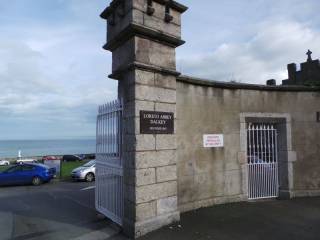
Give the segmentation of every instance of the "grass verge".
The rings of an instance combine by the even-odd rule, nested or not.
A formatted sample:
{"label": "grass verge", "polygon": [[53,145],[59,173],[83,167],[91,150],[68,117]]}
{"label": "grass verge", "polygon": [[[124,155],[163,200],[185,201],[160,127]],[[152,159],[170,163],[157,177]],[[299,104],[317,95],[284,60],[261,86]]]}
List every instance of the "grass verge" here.
{"label": "grass verge", "polygon": [[0,166],[0,172],[2,172],[10,167],[11,166]]}
{"label": "grass verge", "polygon": [[75,162],[61,162],[61,177],[59,177],[63,180],[71,180],[71,171],[76,168],[82,165],[83,165],[89,161],[83,161],[79,162],[77,161]]}

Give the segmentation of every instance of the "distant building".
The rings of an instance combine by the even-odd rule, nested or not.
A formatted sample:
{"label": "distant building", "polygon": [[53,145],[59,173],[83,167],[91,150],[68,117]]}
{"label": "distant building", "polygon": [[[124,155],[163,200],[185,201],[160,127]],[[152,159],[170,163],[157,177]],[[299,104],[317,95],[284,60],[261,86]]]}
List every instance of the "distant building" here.
{"label": "distant building", "polygon": [[308,57],[308,58],[306,62],[300,64],[300,71],[297,70],[297,67],[295,63],[288,64],[287,69],[288,67],[288,79],[282,81],[282,85],[301,85],[316,86],[320,86],[320,64],[319,59],[313,61],[311,55],[312,53],[309,49],[307,53]]}

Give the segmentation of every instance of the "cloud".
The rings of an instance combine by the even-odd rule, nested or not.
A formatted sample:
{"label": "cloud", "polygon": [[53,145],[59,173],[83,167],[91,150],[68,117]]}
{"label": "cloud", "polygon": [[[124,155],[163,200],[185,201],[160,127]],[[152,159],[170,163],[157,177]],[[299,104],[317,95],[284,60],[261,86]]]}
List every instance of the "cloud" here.
{"label": "cloud", "polygon": [[[95,120],[97,112],[97,106],[115,98],[117,94],[117,82],[107,79],[107,72],[111,69],[109,56],[101,47],[105,39],[105,30],[103,21],[100,22],[99,15],[100,9],[96,7],[95,12],[91,10],[91,18],[96,18],[96,24],[92,21],[88,22],[88,15],[83,20],[81,15],[72,15],[73,9],[64,6],[68,14],[64,13],[63,24],[52,24],[43,19],[31,18],[27,20],[28,28],[26,32],[24,26],[10,21],[2,21],[1,26],[3,34],[0,40],[0,87],[1,91],[0,100],[0,139],[15,138],[36,138],[40,136],[44,138],[76,136],[95,136]],[[6,15],[2,15],[0,19],[6,19]],[[70,20],[64,17],[71,15]],[[72,3],[68,1],[64,5]],[[90,4],[94,6],[98,2]],[[74,0],[72,4],[77,4]]]}
{"label": "cloud", "polygon": [[313,29],[307,25],[300,22],[292,21],[282,21],[278,19],[277,20],[265,21],[256,25],[257,32],[247,41],[243,42],[233,42],[231,41],[221,44],[210,52],[206,54],[197,55],[178,60],[181,68],[184,74],[199,76],[215,80],[226,81],[234,80],[241,82],[265,84],[266,80],[272,78],[279,80],[278,83],[287,77],[286,65],[291,62],[297,61],[302,62],[306,60],[305,53],[309,47],[316,53],[320,53],[320,47],[318,43],[320,39],[320,32]]}
{"label": "cloud", "polygon": [[[72,70],[64,72],[58,70],[48,73],[48,61],[45,56],[26,45],[23,46],[24,51],[17,51],[17,47],[14,43],[11,49],[6,45],[5,55],[0,46],[0,57],[8,60],[4,63],[3,61],[0,71],[0,89],[2,89],[0,97],[0,123],[0,139],[13,138],[14,135],[18,138],[35,138],[39,137],[46,138],[55,138],[73,136],[93,136],[95,133],[95,121],[98,105],[115,98],[116,94],[115,87],[107,87],[112,84],[116,85],[116,82],[107,81],[105,74],[105,65],[96,71],[101,72],[101,79],[93,74],[82,79],[75,74]],[[11,56],[18,59],[18,61],[10,61]],[[75,71],[79,71],[77,62],[75,62]],[[75,78],[73,81],[68,81],[71,76]],[[92,69],[97,69],[97,67],[92,67]]]}
{"label": "cloud", "polygon": [[[0,138],[18,138],[55,137],[87,135],[95,135],[95,118],[98,105],[116,97],[117,93],[117,82],[106,79],[111,70],[111,54],[102,50],[106,34],[106,23],[98,16],[111,0],[54,0],[50,1],[36,0],[25,1],[21,0],[11,0],[9,4],[5,1],[0,2],[0,25],[1,29],[0,48]],[[264,83],[268,78],[286,79],[286,64],[290,62],[301,62],[306,59],[305,52],[310,47],[316,57],[320,55],[319,38],[320,19],[318,13],[320,1],[316,0],[301,1],[297,0],[268,1],[236,0],[224,1],[202,0],[201,4],[192,0],[180,0],[190,8],[183,16],[183,36],[188,43],[178,49],[178,70],[186,74],[220,80],[235,80],[254,83]]]}

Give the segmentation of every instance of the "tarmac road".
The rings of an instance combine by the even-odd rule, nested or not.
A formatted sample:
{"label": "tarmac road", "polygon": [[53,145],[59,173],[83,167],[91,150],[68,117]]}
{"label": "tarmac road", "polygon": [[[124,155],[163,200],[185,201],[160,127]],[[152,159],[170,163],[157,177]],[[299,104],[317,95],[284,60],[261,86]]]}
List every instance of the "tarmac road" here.
{"label": "tarmac road", "polygon": [[[120,229],[108,220],[103,218],[97,214],[94,204],[94,184],[79,182],[56,182],[36,187],[31,186],[11,187],[0,187],[0,240],[99,240],[129,240],[120,233]],[[181,221],[144,236],[138,240],[253,240],[320,240],[320,197],[303,198],[288,200],[274,200],[228,204],[215,206],[181,214]]]}
{"label": "tarmac road", "polygon": [[246,202],[220,205],[189,212],[182,214],[180,222],[151,233],[138,240],[231,240],[320,240],[320,197],[314,197],[312,198],[300,198],[288,200],[270,200],[251,202]]}
{"label": "tarmac road", "polygon": [[0,240],[30,240],[38,240],[42,239],[51,240],[65,240],[69,239],[76,240],[87,240],[126,239],[119,234],[119,228],[97,213],[95,209],[94,198],[94,183],[74,182],[54,182],[36,187],[32,186],[0,187]]}

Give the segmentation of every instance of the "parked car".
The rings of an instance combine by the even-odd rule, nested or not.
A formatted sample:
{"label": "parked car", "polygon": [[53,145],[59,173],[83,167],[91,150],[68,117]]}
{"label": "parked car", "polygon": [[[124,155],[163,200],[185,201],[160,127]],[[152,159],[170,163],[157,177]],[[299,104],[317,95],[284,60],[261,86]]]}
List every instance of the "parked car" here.
{"label": "parked car", "polygon": [[95,158],[95,154],[87,154],[86,157],[87,159],[94,160]]}
{"label": "parked car", "polygon": [[75,155],[64,155],[62,159],[62,161],[66,162],[75,161],[82,161],[82,160],[79,156]]}
{"label": "parked car", "polygon": [[95,180],[95,160],[93,160],[79,167],[74,169],[71,173],[71,177],[75,180],[84,180],[88,182],[91,182]]}
{"label": "parked car", "polygon": [[49,160],[60,160],[55,156],[44,156],[42,159],[42,161]]}
{"label": "parked car", "polygon": [[10,162],[5,160],[0,160],[0,166],[5,166],[10,165]]}
{"label": "parked car", "polygon": [[0,173],[0,185],[18,185],[25,184],[40,185],[41,183],[48,182],[53,178],[54,178],[55,173],[55,169],[54,168],[50,168],[45,165],[41,164],[35,164],[27,163],[29,164],[21,163],[23,164],[15,165],[13,166]]}
{"label": "parked car", "polygon": [[86,155],[84,154],[79,154],[81,155],[77,155],[81,160],[85,160],[86,159]]}
{"label": "parked car", "polygon": [[36,163],[39,161],[36,159],[17,159],[16,163],[18,164],[29,163]]}

